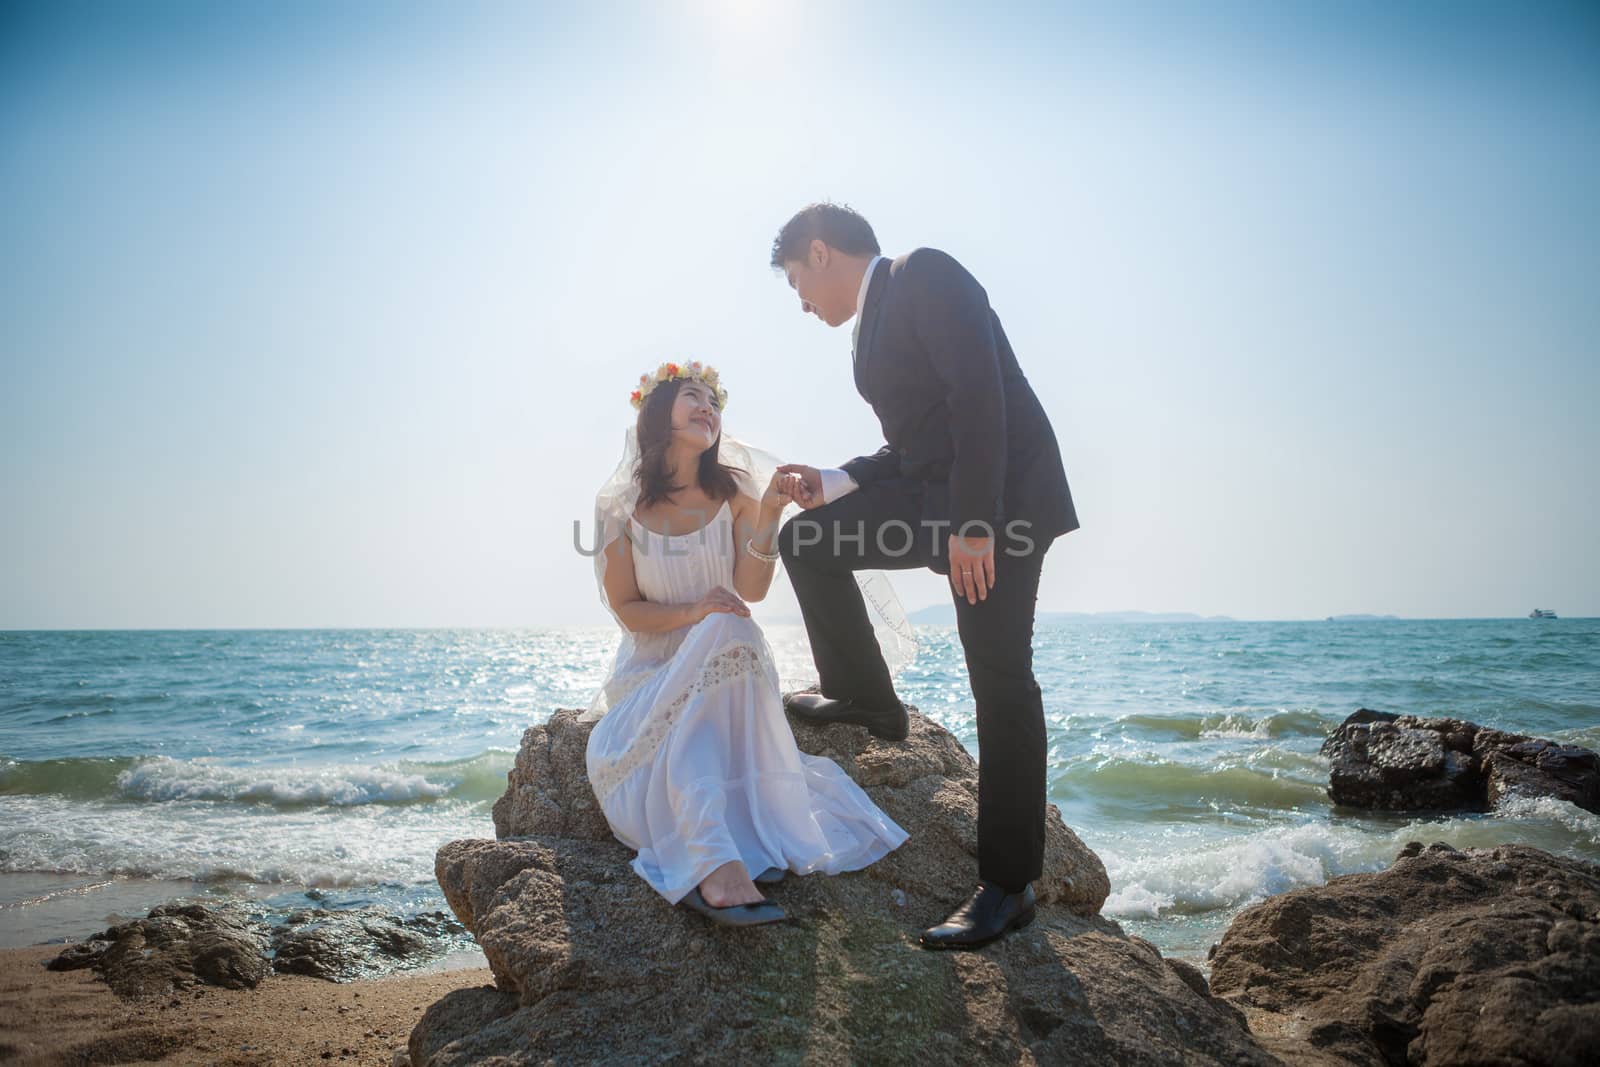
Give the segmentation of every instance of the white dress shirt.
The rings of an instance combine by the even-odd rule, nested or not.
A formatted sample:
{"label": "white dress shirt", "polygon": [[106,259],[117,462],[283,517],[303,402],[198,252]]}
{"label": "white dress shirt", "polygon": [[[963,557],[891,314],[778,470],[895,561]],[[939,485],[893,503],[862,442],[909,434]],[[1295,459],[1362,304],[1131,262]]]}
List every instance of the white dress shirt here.
{"label": "white dress shirt", "polygon": [[[858,488],[858,483],[844,470],[836,468],[820,469],[824,503],[829,503]],[[852,340],[852,351],[853,357],[858,345],[865,300],[870,283],[878,263],[885,258],[881,255],[875,255],[868,264],[859,289]]]}

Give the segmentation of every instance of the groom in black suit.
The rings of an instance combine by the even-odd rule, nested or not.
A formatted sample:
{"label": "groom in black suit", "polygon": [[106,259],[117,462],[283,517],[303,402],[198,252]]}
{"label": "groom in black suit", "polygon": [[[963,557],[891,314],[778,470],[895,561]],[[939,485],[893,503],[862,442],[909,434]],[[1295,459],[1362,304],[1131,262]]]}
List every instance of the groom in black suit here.
{"label": "groom in black suit", "polygon": [[903,740],[908,728],[852,571],[927,567],[949,578],[975,702],[979,747],[979,888],[945,922],[922,933],[928,948],[976,948],[1033,919],[1033,881],[1041,876],[1044,837],[1046,743],[1041,694],[1032,672],[1032,631],[1041,567],[1051,541],[1079,526],[1052,426],[1017,362],[983,287],[951,256],[923,247],[892,260],[884,258],[868,221],[847,207],[823,203],[800,210],[778,233],[770,260],[800,296],[802,310],[835,327],[855,317],[854,376],[857,389],[878,416],[887,444],[829,471],[796,464],[781,469],[802,475],[805,513],[784,525],[778,544],[800,604],[819,673],[821,694],[789,695],[785,708],[798,719],[861,724],[882,739]]}

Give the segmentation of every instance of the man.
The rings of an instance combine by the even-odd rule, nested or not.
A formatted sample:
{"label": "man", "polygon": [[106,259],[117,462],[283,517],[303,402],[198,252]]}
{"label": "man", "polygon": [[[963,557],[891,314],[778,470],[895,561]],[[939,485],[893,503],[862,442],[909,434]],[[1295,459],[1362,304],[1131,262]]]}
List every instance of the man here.
{"label": "man", "polygon": [[857,389],[879,417],[887,444],[828,471],[798,464],[780,469],[801,475],[803,513],[780,531],[779,546],[803,613],[819,675],[821,694],[790,694],[784,705],[797,719],[861,724],[879,738],[903,741],[908,728],[852,571],[925,567],[948,576],[975,701],[979,748],[979,889],[920,940],[927,948],[976,948],[1030,922],[1034,915],[1033,881],[1041,876],[1044,836],[1046,740],[1040,691],[1032,672],[1032,627],[1042,562],[1052,540],[1079,526],[1052,427],[1020,368],[984,289],[956,260],[941,251],[922,247],[893,260],[884,258],[868,221],[847,207],[824,203],[807,206],[784,225],[774,242],[771,261],[800,296],[801,309],[835,328],[855,317],[854,374]]}

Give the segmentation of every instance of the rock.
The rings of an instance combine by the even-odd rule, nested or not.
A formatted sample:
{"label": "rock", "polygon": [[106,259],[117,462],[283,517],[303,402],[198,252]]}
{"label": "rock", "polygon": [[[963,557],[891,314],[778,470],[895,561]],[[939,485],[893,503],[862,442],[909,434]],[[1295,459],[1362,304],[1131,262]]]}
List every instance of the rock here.
{"label": "rock", "polygon": [[1211,990],[1244,1010],[1265,1047],[1291,1063],[1420,1064],[1571,1064],[1592,1063],[1600,1032],[1600,867],[1518,845],[1459,851],[1447,845],[1410,843],[1385,872],[1344,876],[1268,899],[1236,916],[1213,956]]}
{"label": "rock", "polygon": [[153,908],[145,918],[114,926],[83,943],[68,945],[46,965],[52,971],[94,967],[121,996],[142,996],[201,985],[251,989],[272,972],[303,974],[338,982],[374,976],[431,960],[464,941],[465,928],[443,911],[399,919],[376,907],[337,912],[311,908],[292,913],[274,930],[236,904],[206,905],[173,902]]}
{"label": "rock", "polygon": [[1443,732],[1413,726],[1397,716],[1377,718],[1364,708],[1339,726],[1322,746],[1321,753],[1330,759],[1329,797],[1337,804],[1377,810],[1452,810],[1479,806],[1483,789],[1470,750],[1465,754],[1448,746]]}
{"label": "rock", "polygon": [[464,930],[441,912],[402,920],[378,908],[366,908],[336,911],[308,909],[293,913],[271,934],[276,972],[301,974],[339,982],[371,977],[434,959],[445,950],[441,939]]}
{"label": "rock", "polygon": [[68,945],[59,955],[46,962],[47,969],[54,971],[74,970],[95,965],[114,942],[100,939],[103,935],[95,935],[90,941]]}
{"label": "rock", "polygon": [[1526,739],[1491,749],[1486,746],[1481,758],[1486,780],[1486,799],[1489,806],[1495,806],[1505,797],[1513,795],[1533,797],[1550,796],[1594,812],[1600,812],[1600,757],[1593,751],[1573,745],[1562,745],[1548,740]]}
{"label": "rock", "polygon": [[428,1008],[410,1034],[406,1051],[409,1066],[430,1064],[443,1049],[467,1035],[474,1035],[516,1011],[519,998],[492,985],[454,990]]}
{"label": "rock", "polygon": [[266,939],[264,930],[235,908],[171,903],[153,908],[146,918],[120,924],[92,937],[88,947],[71,946],[48,964],[53,970],[92,965],[118,994],[131,997],[165,993],[202,983],[235,989],[255,987],[272,969],[265,955]]}
{"label": "rock", "polygon": [[583,757],[589,726],[562,710],[547,725],[528,730],[494,819],[502,839],[455,841],[438,850],[436,874],[453,911],[477,935],[497,987],[457,991],[429,1009],[408,1043],[415,1067],[486,1062],[743,1062],[790,1061],[946,1064],[984,1062],[1271,1063],[1245,1030],[1236,1009],[1212,996],[1198,971],[1165,961],[1153,947],[1096,914],[1109,889],[1103,865],[1051,809],[1038,915],[1033,925],[978,953],[922,951],[915,936],[969,894],[975,879],[976,765],[952,735],[913,711],[910,739],[899,745],[873,741],[861,727],[793,725],[801,749],[835,759],[912,837],[868,870],[836,876],[790,877],[769,891],[790,914],[788,922],[744,931],[719,928],[685,909],[670,907],[630,869],[631,852],[611,838],[586,779]]}
{"label": "rock", "polygon": [[[914,840],[863,872],[912,896],[923,896],[949,906],[970,894],[976,882],[977,764],[952,734],[914,712],[907,741],[891,744],[874,741],[864,728],[841,725],[821,726],[790,720],[800,750],[835,760]],[[592,724],[578,722],[578,710],[561,710],[546,725],[527,730],[508,778],[508,789],[492,807],[497,838],[554,837],[616,844],[586,776],[585,751]],[[1110,891],[1103,863],[1064,823],[1056,806],[1048,805],[1044,874],[1034,887],[1041,903],[1059,903],[1084,916],[1096,914]],[[952,851],[968,858],[954,860]]]}
{"label": "rock", "polygon": [[1324,743],[1321,752],[1331,760],[1328,795],[1336,804],[1372,810],[1401,811],[1488,810],[1509,795],[1554,797],[1600,813],[1600,756],[1587,749],[1485,728],[1463,720],[1394,715],[1362,708],[1346,719]]}

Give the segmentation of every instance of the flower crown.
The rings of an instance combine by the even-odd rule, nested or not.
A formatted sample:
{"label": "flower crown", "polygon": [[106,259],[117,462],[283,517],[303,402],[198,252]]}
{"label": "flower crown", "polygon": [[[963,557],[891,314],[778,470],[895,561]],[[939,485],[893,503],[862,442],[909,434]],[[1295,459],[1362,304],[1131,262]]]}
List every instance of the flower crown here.
{"label": "flower crown", "polygon": [[726,406],[728,392],[721,387],[718,373],[714,368],[697,361],[684,363],[668,362],[660,365],[654,374],[641,374],[638,387],[630,395],[630,402],[635,409],[641,409],[645,400],[656,387],[666,382],[677,380],[698,380],[707,385],[717,399],[719,409]]}

